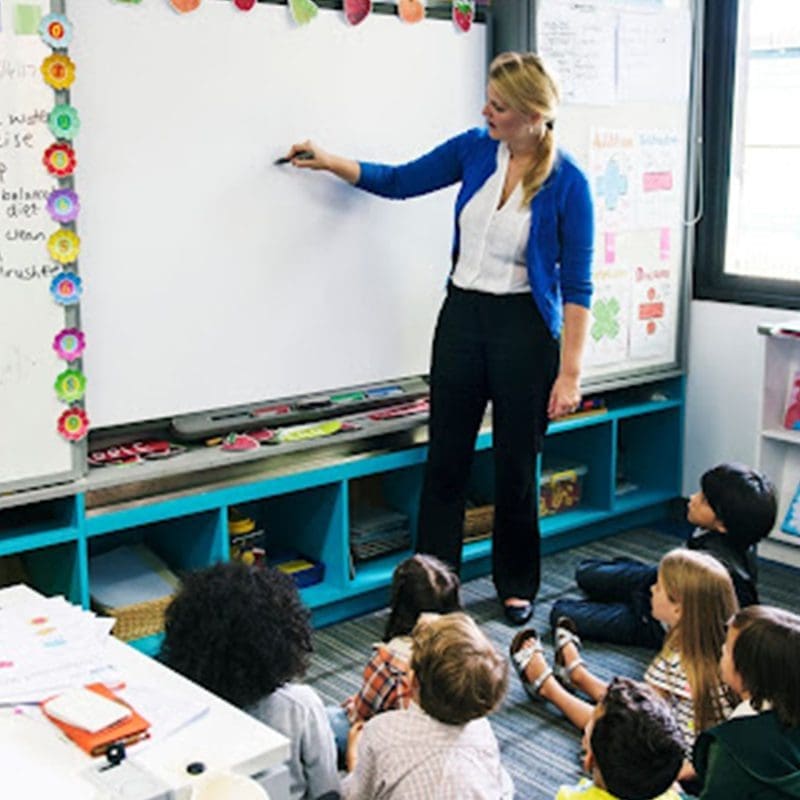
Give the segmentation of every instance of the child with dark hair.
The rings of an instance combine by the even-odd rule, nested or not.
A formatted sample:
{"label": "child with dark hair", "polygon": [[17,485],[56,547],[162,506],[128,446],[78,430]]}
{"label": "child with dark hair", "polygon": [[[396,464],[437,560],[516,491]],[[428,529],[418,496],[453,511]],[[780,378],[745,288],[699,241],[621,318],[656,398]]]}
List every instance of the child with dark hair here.
{"label": "child with dark hair", "polygon": [[165,635],[160,657],[165,664],[285,735],[290,741],[290,793],[292,800],[303,798],[337,797],[340,788],[333,737],[322,702],[312,688],[292,682],[305,673],[312,648],[309,612],[302,604],[292,578],[275,569],[249,567],[239,562],[229,562],[188,574],[166,612]]}
{"label": "child with dark hair", "polygon": [[445,615],[423,614],[413,631],[412,661],[414,702],[407,710],[388,711],[352,728],[348,744],[348,775],[343,782],[343,796],[348,800],[384,800],[390,798],[435,798],[439,800],[511,800],[514,786],[500,761],[499,747],[487,717],[502,703],[508,684],[508,668],[505,660],[468,615],[458,612]]}
{"label": "child with dark hair", "polygon": [[401,562],[394,570],[391,588],[390,612],[382,642],[374,645],[373,654],[363,673],[363,683],[361,689],[344,703],[350,724],[366,721],[376,714],[387,710],[407,708],[411,699],[411,686],[409,674],[409,665],[411,654],[411,633],[421,613],[427,612],[444,614],[461,610],[459,578],[449,567],[433,556],[417,554]]}
{"label": "child with dark hair", "polygon": [[732,620],[722,651],[720,666],[723,677],[743,700],[727,721],[703,733],[697,741],[693,757],[696,770],[703,787],[700,797],[704,800],[728,800],[732,798],[758,798],[762,800],[783,800],[800,797],[800,616],[777,608],[762,606],[751,606],[739,612]]}
{"label": "child with dark hair", "polygon": [[684,758],[683,738],[669,707],[650,687],[627,678],[616,677],[612,680],[584,732],[584,769],[593,776],[591,781],[583,780],[575,787],[561,786],[555,800],[655,800],[678,800],[679,794],[671,787],[675,783]]}
{"label": "child with dark hair", "polygon": [[[765,475],[740,464],[723,463],[705,472],[701,478],[701,489],[690,497],[687,510],[687,520],[696,526],[686,543],[688,549],[710,553],[725,567],[731,578],[741,608],[758,602],[756,543],[768,535],[775,522],[777,503],[774,486]],[[590,559],[581,561],[575,572],[576,582],[586,595],[586,599],[559,598],[552,606],[550,620],[553,630],[566,618],[577,634],[586,639],[659,649],[664,641],[664,627],[652,616],[649,590],[657,576],[657,566],[623,557],[612,560]]]}

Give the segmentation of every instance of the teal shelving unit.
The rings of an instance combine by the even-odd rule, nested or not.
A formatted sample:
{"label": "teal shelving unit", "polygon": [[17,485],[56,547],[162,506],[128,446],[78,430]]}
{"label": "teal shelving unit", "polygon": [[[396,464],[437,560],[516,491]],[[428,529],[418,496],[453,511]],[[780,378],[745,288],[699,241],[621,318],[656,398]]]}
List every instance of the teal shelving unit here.
{"label": "teal shelving unit", "polygon": [[[150,465],[105,473],[100,489],[94,475],[61,489],[62,497],[43,497],[40,491],[27,502],[24,493],[0,501],[0,579],[12,583],[21,569],[35,588],[47,594],[60,593],[88,608],[91,596],[91,581],[87,566],[89,557],[124,543],[145,542],[178,574],[229,558],[227,522],[231,506],[253,517],[266,533],[266,551],[294,550],[325,564],[324,582],[301,590],[302,599],[312,610],[315,624],[324,625],[386,604],[393,568],[412,552],[426,453],[422,429],[390,441],[362,442],[360,451],[311,450],[285,455],[265,456],[247,465],[225,453],[225,463],[193,462],[191,452],[168,463],[169,474],[147,472]],[[607,412],[551,424],[537,468],[540,474],[549,464],[578,463],[584,466],[581,503],[576,507],[542,518],[543,552],[562,549],[666,516],[668,503],[680,495],[683,416],[683,378],[673,377],[606,393]],[[350,514],[363,502],[407,515],[413,544],[406,550],[355,564],[349,557]],[[482,503],[492,503],[494,476],[491,431],[483,430],[477,439],[469,491]],[[465,544],[463,576],[467,578],[490,572],[491,540]],[[155,655],[161,642],[157,635],[134,643],[143,651]]]}

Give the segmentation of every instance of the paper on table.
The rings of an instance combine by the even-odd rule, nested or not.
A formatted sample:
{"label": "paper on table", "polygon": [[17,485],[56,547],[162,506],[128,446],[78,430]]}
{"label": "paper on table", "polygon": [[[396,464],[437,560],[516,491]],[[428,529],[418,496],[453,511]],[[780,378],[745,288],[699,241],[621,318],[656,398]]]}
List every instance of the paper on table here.
{"label": "paper on table", "polygon": [[150,738],[136,747],[138,752],[163,740],[205,715],[210,708],[203,701],[175,691],[173,687],[168,692],[154,685],[132,684],[116,692],[118,696],[133,707],[150,722]]}

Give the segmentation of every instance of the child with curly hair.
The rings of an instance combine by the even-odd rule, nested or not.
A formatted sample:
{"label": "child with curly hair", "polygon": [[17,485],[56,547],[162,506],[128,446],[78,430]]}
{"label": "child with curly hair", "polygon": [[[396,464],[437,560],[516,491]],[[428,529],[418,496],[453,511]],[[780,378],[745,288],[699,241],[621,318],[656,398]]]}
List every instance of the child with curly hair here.
{"label": "child with curly hair", "polygon": [[303,606],[292,578],[275,569],[249,567],[237,562],[229,562],[188,574],[166,612],[165,635],[160,657],[165,664],[283,734],[290,740],[291,751],[289,763],[291,800],[339,797],[340,783],[337,770],[334,740],[322,702],[312,688],[293,682],[305,673],[312,648],[309,611]]}

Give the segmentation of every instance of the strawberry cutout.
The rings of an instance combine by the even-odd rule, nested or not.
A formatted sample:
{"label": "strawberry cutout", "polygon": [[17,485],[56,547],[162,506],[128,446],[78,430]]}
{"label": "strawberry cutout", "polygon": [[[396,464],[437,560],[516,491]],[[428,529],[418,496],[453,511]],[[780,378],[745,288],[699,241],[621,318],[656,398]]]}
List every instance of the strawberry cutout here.
{"label": "strawberry cutout", "polygon": [[402,21],[409,23],[417,23],[424,19],[425,15],[425,0],[397,0],[398,13]]}
{"label": "strawberry cutout", "polygon": [[475,13],[475,4],[474,0],[454,0],[452,8],[452,17],[453,21],[458,28],[465,32],[469,32]]}
{"label": "strawberry cutout", "polygon": [[355,26],[362,22],[369,14],[372,8],[372,0],[344,0],[343,7],[347,21],[351,25]]}
{"label": "strawberry cutout", "polygon": [[289,6],[291,14],[296,24],[300,25],[304,25],[308,23],[315,17],[318,12],[318,8],[312,0],[289,0]]}
{"label": "strawberry cutout", "polygon": [[234,0],[234,4],[237,9],[244,11],[248,11],[252,9],[255,4],[256,0]]}
{"label": "strawberry cutout", "polygon": [[171,5],[174,10],[180,13],[185,13],[194,11],[199,7],[201,0],[169,0]]}

